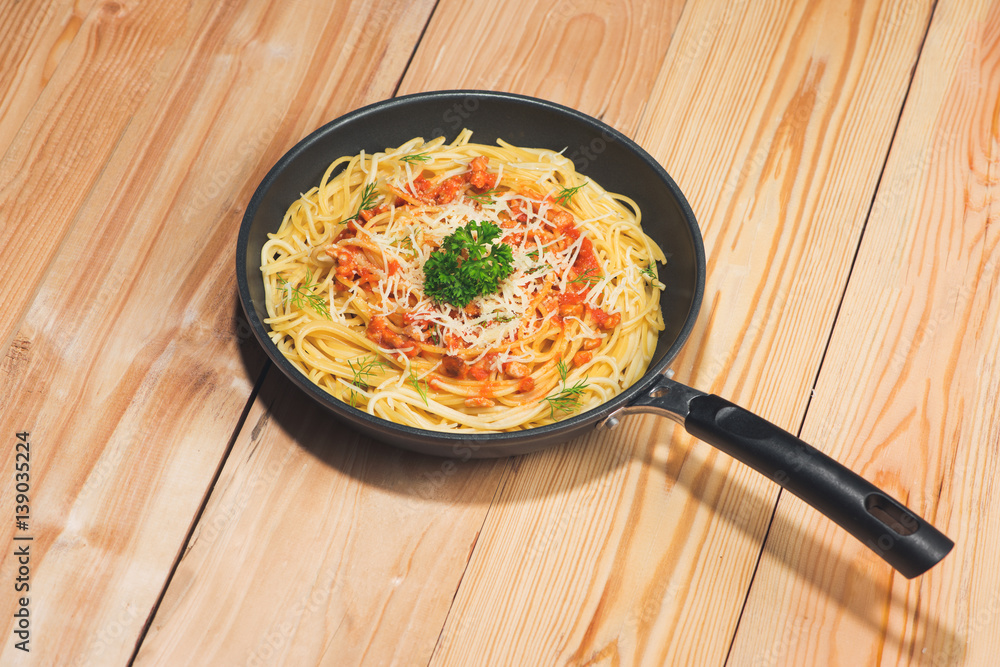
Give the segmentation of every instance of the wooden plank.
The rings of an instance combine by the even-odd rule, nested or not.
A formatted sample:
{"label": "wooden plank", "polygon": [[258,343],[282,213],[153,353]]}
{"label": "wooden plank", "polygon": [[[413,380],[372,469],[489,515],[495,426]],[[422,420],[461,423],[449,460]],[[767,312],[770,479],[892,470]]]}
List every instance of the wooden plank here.
{"label": "wooden plank", "polygon": [[316,664],[413,664],[432,651],[441,621],[428,632],[420,632],[424,617],[448,606],[478,533],[463,528],[480,524],[494,492],[493,462],[457,462],[410,454],[366,440],[336,425],[319,406],[303,405],[299,391],[272,369],[172,580],[137,659],[137,664],[177,664],[195,655],[211,664]]}
{"label": "wooden plank", "polygon": [[5,17],[0,27],[0,154],[4,153],[30,110],[37,100],[77,34],[90,8],[90,3],[75,3],[64,0],[29,2],[9,0],[0,4],[0,16]]}
{"label": "wooden plank", "polygon": [[[680,380],[731,398],[796,431],[816,374],[930,14],[929,1],[902,9],[894,4],[688,2],[636,135],[685,188],[705,231],[709,268],[704,314],[675,369]],[[487,518],[432,664],[721,664],[725,660],[777,494],[777,487],[705,445],[677,435],[669,422],[635,422],[625,434],[599,435],[522,461]]]}
{"label": "wooden plank", "polygon": [[[158,72],[150,63],[159,63],[169,43],[182,30],[181,13],[166,7],[155,17],[113,3],[85,14],[86,23],[75,13],[69,17],[52,7],[35,20],[48,22],[65,21],[40,74],[38,63],[26,62],[24,75],[13,74],[15,79],[33,75],[44,78],[34,85],[42,93],[31,100],[33,112],[24,117],[23,102],[11,106],[11,114],[1,125],[5,135],[16,131],[0,163],[0,250],[4,257],[31,257],[33,262],[5,262],[0,268],[0,297],[6,306],[0,314],[0,340],[6,350],[12,342],[17,323],[33,297],[37,285],[105,164]],[[43,212],[39,202],[50,202],[57,191],[59,205],[47,206]],[[26,82],[26,90],[31,92],[31,81]]]}
{"label": "wooden plank", "polygon": [[498,90],[540,97],[580,109],[627,133],[635,131],[683,7],[684,2],[616,2],[609,0],[561,0],[546,2],[520,0],[517,4],[478,1],[444,5],[436,13],[424,42],[433,46],[417,50],[399,93],[458,87]]}
{"label": "wooden plank", "polygon": [[1000,2],[938,2],[886,171],[864,235],[857,263],[802,433],[845,459],[899,497],[956,541],[955,551],[932,571],[913,581],[896,575],[864,548],[834,531],[798,504],[782,497],[733,650],[732,664],[853,665],[864,664],[993,665],[1000,646],[1000,589],[994,552],[1000,533],[994,485],[1000,446],[1000,310],[996,307],[1000,273]]}
{"label": "wooden plank", "polygon": [[[6,239],[18,238],[18,255],[35,255],[45,279],[35,295],[6,278],[2,288],[13,304],[26,303],[21,320],[5,310],[4,326],[16,331],[0,371],[0,425],[5,433],[31,432],[31,545],[32,652],[26,656],[5,641],[0,662],[12,665],[29,656],[34,664],[121,664],[129,660],[224,457],[264,357],[240,323],[233,271],[235,238],[244,203],[272,163],[317,122],[393,92],[432,2],[281,5],[266,2],[102,4],[84,24],[0,168],[4,216],[18,223],[2,229]],[[6,595],[0,601],[5,636],[11,637],[15,599]],[[17,565],[12,549],[4,551],[0,571],[9,572]],[[14,507],[13,487],[0,487],[0,503]],[[13,470],[14,448],[0,454],[4,467]],[[9,545],[15,526],[4,524],[0,536]],[[91,159],[77,159],[80,146],[90,146]]]}
{"label": "wooden plank", "polygon": [[[276,372],[271,372],[240,435],[138,655],[138,664],[173,664],[191,655],[208,656],[216,663],[427,664],[494,495],[504,482],[507,461],[442,460],[402,453],[357,437],[296,400],[298,396]],[[553,31],[578,39],[576,26],[601,24],[609,44],[629,43],[621,67],[641,69],[619,93],[641,101],[648,94],[667,46],[677,6],[661,6],[662,16],[632,10],[622,23],[618,6],[603,2],[537,2],[505,3],[502,11],[492,3],[440,2],[399,92],[484,85],[487,79],[496,89],[544,93],[554,80],[569,79],[567,99],[546,95],[591,113],[604,112],[607,121],[633,133],[635,108],[609,96],[619,78],[617,70],[589,62],[585,68],[567,58],[545,71],[532,67],[539,54],[512,50],[500,71],[490,50],[468,52],[468,43],[543,43]],[[491,40],[452,38],[457,24],[491,32]],[[628,42],[625,38],[649,25],[661,36]],[[231,591],[233,579],[255,582],[250,590]],[[219,606],[205,605],[205,599],[227,599]]]}

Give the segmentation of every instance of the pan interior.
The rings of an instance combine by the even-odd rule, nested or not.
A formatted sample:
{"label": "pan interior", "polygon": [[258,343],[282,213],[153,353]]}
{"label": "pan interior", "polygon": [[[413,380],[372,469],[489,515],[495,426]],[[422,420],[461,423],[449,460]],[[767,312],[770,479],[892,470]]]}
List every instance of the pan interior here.
{"label": "pan interior", "polygon": [[[423,451],[438,451],[438,439],[417,429],[397,426],[348,408],[313,385],[282,357],[268,338],[260,266],[261,249],[269,233],[277,230],[286,208],[305,191],[319,182],[328,165],[339,156],[390,149],[418,136],[429,139],[440,135],[452,140],[463,128],[471,129],[475,143],[494,144],[498,138],[516,145],[554,149],[572,159],[580,172],[600,183],[605,189],[631,197],[641,209],[643,228],[663,250],[669,260],[658,268],[660,279],[666,286],[660,300],[666,328],[661,334],[645,380],[660,372],[676,354],[689,333],[699,307],[703,289],[704,257],[700,232],[686,200],[665,169],[627,138],[604,124],[579,112],[534,98],[479,91],[444,91],[397,98],[358,110],[328,124],[305,138],[279,161],[266,176],[248,206],[240,233],[237,264],[239,292],[253,331],[270,356],[297,385],[339,415],[378,438]],[[568,438],[567,431],[591,424],[625,402],[638,385],[599,408],[556,424],[512,434],[493,434],[479,437],[501,441],[504,454]]]}

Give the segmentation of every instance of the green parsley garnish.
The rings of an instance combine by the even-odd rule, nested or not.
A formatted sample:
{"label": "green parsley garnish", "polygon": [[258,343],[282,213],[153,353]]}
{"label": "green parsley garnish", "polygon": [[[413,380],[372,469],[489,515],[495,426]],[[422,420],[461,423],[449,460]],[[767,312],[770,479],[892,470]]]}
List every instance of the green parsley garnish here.
{"label": "green parsley garnish", "polygon": [[279,274],[277,277],[279,286],[284,289],[292,305],[300,309],[304,309],[308,306],[327,319],[332,319],[323,296],[318,294],[313,291],[317,286],[312,283],[312,279],[311,272],[307,272],[304,284],[300,285],[293,285],[285,278]]}
{"label": "green parsley garnish", "polygon": [[496,292],[501,282],[513,272],[513,254],[511,246],[498,241],[502,231],[499,226],[489,222],[471,221],[445,238],[440,248],[430,254],[424,265],[424,293],[436,301],[463,308],[478,296]]}
{"label": "green parsley garnish", "polygon": [[578,382],[570,388],[566,386],[568,371],[567,366],[561,359],[557,364],[557,370],[562,382],[562,389],[557,393],[542,399],[542,401],[548,402],[550,407],[550,415],[553,420],[557,411],[565,413],[571,412],[579,408],[581,404],[581,397],[588,385],[585,379]]}
{"label": "green parsley garnish", "polygon": [[554,199],[563,206],[568,205],[575,194],[583,187],[587,185],[587,181],[575,187],[562,187]]}
{"label": "green parsley garnish", "polygon": [[426,152],[424,153],[410,154],[402,157],[399,159],[403,162],[411,163],[420,162],[420,163],[429,161],[431,158]]}

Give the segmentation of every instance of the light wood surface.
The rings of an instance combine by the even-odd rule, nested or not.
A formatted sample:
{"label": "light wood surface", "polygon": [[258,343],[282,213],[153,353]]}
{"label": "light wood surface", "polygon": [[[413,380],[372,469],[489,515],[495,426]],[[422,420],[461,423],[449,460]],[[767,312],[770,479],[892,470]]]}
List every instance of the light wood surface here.
{"label": "light wood surface", "polygon": [[[1000,535],[993,482],[1000,443],[1000,0],[892,0],[877,2],[556,1],[180,2],[179,1],[0,2],[0,339],[0,425],[3,431],[0,540],[0,665],[993,665],[1000,645],[1000,571],[991,552]],[[252,341],[235,294],[234,245],[241,214],[262,175],[298,139],[344,112],[393,95],[446,88],[483,88],[540,96],[595,115],[636,140],[667,168],[690,201],[704,233],[709,270],[701,317],[673,367],[679,380],[744,405],[812,443],[907,503],[958,543],[952,554],[922,577],[907,581],[834,524],[766,479],[658,417],[628,417],[621,425],[535,454],[499,460],[445,460],[403,452],[352,433],[295,390]],[[15,447],[18,432],[31,432],[30,528],[15,526]],[[16,649],[18,547],[30,542],[30,653]]]}

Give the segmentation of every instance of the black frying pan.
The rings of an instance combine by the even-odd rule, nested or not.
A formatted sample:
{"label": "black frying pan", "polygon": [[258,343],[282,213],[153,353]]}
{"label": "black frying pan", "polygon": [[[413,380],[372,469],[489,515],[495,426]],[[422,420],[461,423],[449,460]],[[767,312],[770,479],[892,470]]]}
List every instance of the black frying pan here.
{"label": "black frying pan", "polygon": [[[700,229],[682,193],[661,165],[628,138],[598,120],[568,108],[535,98],[485,91],[443,91],[399,97],[354,111],[316,130],[288,152],[268,173],[249,202],[237,240],[237,287],[253,333],[275,364],[302,390],[342,420],[374,439],[428,454],[466,458],[516,455],[561,443],[597,428],[614,428],[624,414],[651,411],[672,418],[694,435],[758,470],[838,523],[907,577],[916,577],[941,560],[953,548],[953,542],[891,497],[788,432],[717,396],[708,395],[670,380],[667,367],[691,332],[704,293],[705,259]],[[452,138],[465,127],[473,130],[473,141],[491,145],[498,137],[517,145],[563,150],[582,172],[609,190],[631,196],[641,208],[644,229],[668,255],[668,262],[659,268],[659,278],[666,286],[660,301],[665,323],[647,373],[630,388],[600,406],[551,425],[510,433],[467,435],[434,432],[400,425],[366,414],[328,395],[288,362],[269,339],[260,266],[261,249],[268,233],[276,230],[288,205],[320,180],[327,166],[337,157],[395,147],[416,136]]]}

